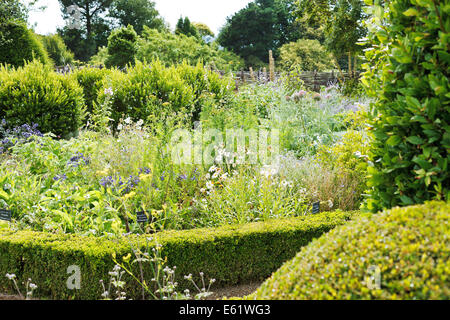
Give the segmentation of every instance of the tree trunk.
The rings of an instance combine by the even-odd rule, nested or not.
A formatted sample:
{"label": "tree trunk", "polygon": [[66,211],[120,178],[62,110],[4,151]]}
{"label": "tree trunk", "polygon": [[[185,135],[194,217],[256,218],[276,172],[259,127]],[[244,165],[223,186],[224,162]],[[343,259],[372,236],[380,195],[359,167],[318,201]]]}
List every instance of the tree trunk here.
{"label": "tree trunk", "polygon": [[351,52],[348,52],[348,72],[349,76],[351,76],[352,68],[352,57]]}
{"label": "tree trunk", "polygon": [[86,8],[85,6],[86,14],[86,29],[88,37],[90,36],[92,32],[91,21],[91,17],[89,9],[89,5],[90,4],[86,3]]}

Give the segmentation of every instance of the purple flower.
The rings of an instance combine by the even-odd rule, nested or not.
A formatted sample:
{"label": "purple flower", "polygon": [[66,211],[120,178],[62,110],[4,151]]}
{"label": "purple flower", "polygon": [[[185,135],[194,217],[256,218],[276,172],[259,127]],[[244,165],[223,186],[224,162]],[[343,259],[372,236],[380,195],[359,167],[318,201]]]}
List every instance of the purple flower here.
{"label": "purple flower", "polygon": [[77,154],[71,157],[67,164],[68,166],[77,167],[82,163],[84,162],[85,165],[88,165],[90,162],[90,158],[85,157],[82,153],[77,153]]}

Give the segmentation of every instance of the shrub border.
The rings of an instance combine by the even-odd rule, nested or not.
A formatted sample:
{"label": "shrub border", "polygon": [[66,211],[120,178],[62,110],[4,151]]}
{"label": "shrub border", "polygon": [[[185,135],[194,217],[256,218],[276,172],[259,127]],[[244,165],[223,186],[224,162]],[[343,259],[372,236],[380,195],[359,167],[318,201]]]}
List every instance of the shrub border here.
{"label": "shrub border", "polygon": [[[358,212],[344,212],[338,211],[321,213],[317,215],[275,220],[215,228],[160,232],[157,236],[158,243],[162,245],[162,255],[167,258],[167,266],[177,266],[176,272],[179,289],[185,289],[187,284],[181,276],[189,274],[197,275],[200,271],[204,272],[206,279],[215,278],[217,287],[262,280],[268,277],[284,263],[295,256],[300,249],[314,239],[353,218]],[[17,274],[19,282],[29,278],[38,286],[34,296],[55,299],[100,299],[102,291],[99,280],[109,281],[108,273],[114,266],[113,253],[121,257],[131,252],[131,245],[142,248],[155,245],[155,241],[146,240],[149,236],[129,236],[125,238],[113,239],[54,234],[29,231],[13,231],[8,229],[0,230],[0,292],[11,293],[13,288],[11,283],[5,276],[7,272]],[[68,291],[66,283],[71,274],[67,274],[67,268],[72,265],[76,265],[80,267],[82,277],[80,290]],[[125,276],[127,298],[139,299],[141,291],[136,282]],[[145,268],[144,274],[151,277],[149,268]]]}

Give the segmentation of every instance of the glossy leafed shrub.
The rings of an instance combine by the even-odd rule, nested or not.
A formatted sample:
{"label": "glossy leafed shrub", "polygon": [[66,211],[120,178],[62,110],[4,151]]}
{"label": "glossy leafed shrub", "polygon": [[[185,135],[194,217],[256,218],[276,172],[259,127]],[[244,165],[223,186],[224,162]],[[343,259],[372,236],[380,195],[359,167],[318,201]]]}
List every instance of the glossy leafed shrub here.
{"label": "glossy leafed shrub", "polygon": [[73,73],[73,77],[77,80],[78,84],[82,87],[86,105],[87,109],[85,110],[89,113],[92,113],[94,108],[94,103],[96,103],[100,91],[104,84],[103,79],[111,72],[107,69],[91,68],[86,68],[78,69]]}
{"label": "glossy leafed shrub", "polygon": [[32,30],[28,29],[25,23],[17,21],[0,22],[0,64],[7,64],[13,66],[23,66],[28,61],[36,59],[45,64],[49,64],[50,62],[46,49],[37,36]]}
{"label": "glossy leafed shrub", "polygon": [[450,147],[450,92],[449,88],[450,40],[449,34],[450,30],[449,1],[417,0],[397,0],[386,2],[384,8],[375,1],[367,0],[373,17],[370,23],[369,43],[373,46],[365,53],[368,61],[362,81],[376,101],[372,106],[370,128],[374,138],[371,150],[371,161],[369,186],[371,190],[367,205],[370,210],[375,211],[400,205],[410,205],[430,200],[448,200],[450,195],[450,176],[448,151]]}
{"label": "glossy leafed shrub", "polygon": [[311,243],[300,251],[294,259],[286,263],[264,283],[249,299],[408,299],[450,299],[450,270],[448,264],[450,256],[450,223],[450,203],[434,201],[423,205],[395,209],[356,220],[334,230]]}
{"label": "glossy leafed shrub", "polygon": [[142,120],[146,121],[156,118],[161,119],[168,115],[179,113],[192,120],[197,119],[204,102],[211,98],[218,100],[231,93],[235,86],[227,78],[222,78],[218,75],[205,69],[200,63],[195,67],[184,64],[176,66],[166,67],[158,60],[148,64],[137,62],[135,66],[128,69],[125,74],[118,71],[112,72],[99,93],[99,103],[103,104],[109,101],[112,111],[112,118],[117,126],[120,119],[129,117],[136,121]]}
{"label": "glossy leafed shrub", "polygon": [[0,119],[6,119],[11,128],[27,124],[38,124],[39,128],[42,133],[46,133],[50,132],[58,136],[65,137],[75,135],[82,121],[84,114],[84,105],[83,92],[74,79],[61,75],[57,74],[48,66],[44,66],[40,62],[34,61],[16,69],[4,67],[0,67]]}

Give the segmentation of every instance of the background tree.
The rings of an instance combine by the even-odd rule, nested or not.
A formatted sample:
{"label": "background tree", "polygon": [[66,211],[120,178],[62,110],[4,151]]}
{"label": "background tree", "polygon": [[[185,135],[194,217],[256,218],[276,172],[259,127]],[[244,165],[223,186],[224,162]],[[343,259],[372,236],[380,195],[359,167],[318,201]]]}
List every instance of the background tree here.
{"label": "background tree", "polygon": [[137,34],[131,25],[114,30],[112,32],[108,39],[108,56],[105,62],[106,67],[116,67],[123,68],[130,64],[134,64],[135,57],[137,50]]}
{"label": "background tree", "polygon": [[324,46],[317,40],[300,39],[295,42],[283,45],[280,50],[280,64],[283,69],[287,71],[293,70],[298,68],[302,71],[325,71],[333,68],[332,58]]}
{"label": "background tree", "polygon": [[[358,40],[365,36],[367,31],[362,22],[366,17],[363,8],[363,0],[302,0],[297,2],[297,6],[296,15],[301,25],[314,26],[324,26],[324,43],[329,51],[332,52],[335,59],[339,65],[348,67],[349,72],[356,69],[356,64],[352,58],[361,51],[362,47],[357,44]],[[345,63],[342,58],[346,55],[349,57]]]}
{"label": "background tree", "polygon": [[74,52],[76,58],[83,61],[87,61],[95,52],[98,47],[107,44],[107,40],[111,29],[111,21],[109,21],[105,15],[111,7],[113,0],[59,0],[62,8],[63,18],[66,20],[71,19],[73,13],[68,11],[68,8],[73,5],[78,5],[81,21],[81,29],[70,29],[67,26],[57,31],[62,37],[67,46]]}
{"label": "background tree", "polygon": [[135,31],[139,34],[143,31],[143,27],[146,26],[153,29],[157,29],[161,31],[168,30],[167,24],[156,9],[154,2],[147,0],[114,0],[110,8],[109,16],[115,19],[117,24],[120,26],[125,26],[132,25]]}
{"label": "background tree", "polygon": [[248,66],[265,64],[268,60],[268,51],[272,50],[276,59],[279,55],[279,48],[284,44],[299,39],[300,35],[296,27],[295,19],[292,13],[295,8],[293,1],[287,0],[257,0],[251,3],[231,17],[227,18],[227,23],[222,29],[218,37],[218,42],[223,46],[244,58]]}
{"label": "background tree", "polygon": [[203,23],[197,22],[193,22],[192,24],[197,30],[200,36],[203,37],[207,36],[214,37],[215,35],[207,25]]}
{"label": "background tree", "polygon": [[20,20],[26,22],[28,18],[28,10],[26,6],[21,2],[18,0],[2,0],[0,3],[0,23],[5,21],[12,20]]}
{"label": "background tree", "polygon": [[198,38],[199,34],[196,28],[190,21],[188,17],[182,18],[184,17],[180,17],[177,23],[175,31],[175,34],[180,35],[178,34],[183,34],[187,36],[192,36]]}

